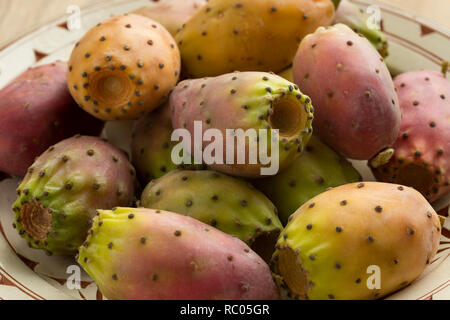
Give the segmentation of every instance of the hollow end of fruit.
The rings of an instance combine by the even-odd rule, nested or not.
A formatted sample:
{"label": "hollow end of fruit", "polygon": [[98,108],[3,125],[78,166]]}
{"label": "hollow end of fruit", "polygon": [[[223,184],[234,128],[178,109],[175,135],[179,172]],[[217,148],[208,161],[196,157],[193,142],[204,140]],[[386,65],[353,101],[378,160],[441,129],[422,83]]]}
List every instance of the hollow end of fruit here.
{"label": "hollow end of fruit", "polygon": [[275,245],[279,237],[280,231],[275,231],[271,232],[265,232],[259,235],[251,245],[251,249],[257,253],[263,260],[269,263],[274,252]]}
{"label": "hollow end of fruit", "polygon": [[434,173],[430,169],[420,165],[413,163],[411,163],[406,165],[399,168],[396,176],[396,182],[399,184],[408,186],[413,188],[417,190],[424,195],[428,193],[432,188],[434,184]]}
{"label": "hollow end of fruit", "polygon": [[289,290],[293,296],[297,296],[301,299],[306,299],[306,295],[308,294],[308,279],[306,273],[303,269],[299,258],[291,248],[285,248],[279,252],[278,261],[278,270]]}
{"label": "hollow end of fruit", "polygon": [[119,70],[103,70],[92,74],[89,80],[89,86],[88,91],[91,99],[97,101],[99,104],[108,106],[110,108],[119,107],[124,105],[131,101],[133,96],[135,93],[135,85],[126,72]]}
{"label": "hollow end of fruit", "polygon": [[28,203],[23,206],[20,212],[21,223],[25,232],[29,235],[35,240],[44,241],[51,230],[51,226],[52,216],[47,209],[42,206],[40,202],[31,202],[33,203]]}
{"label": "hollow end of fruit", "polygon": [[272,129],[278,129],[280,137],[288,140],[297,138],[306,125],[306,115],[299,101],[290,97],[285,97],[277,100],[273,102],[271,114],[269,116],[268,121]]}

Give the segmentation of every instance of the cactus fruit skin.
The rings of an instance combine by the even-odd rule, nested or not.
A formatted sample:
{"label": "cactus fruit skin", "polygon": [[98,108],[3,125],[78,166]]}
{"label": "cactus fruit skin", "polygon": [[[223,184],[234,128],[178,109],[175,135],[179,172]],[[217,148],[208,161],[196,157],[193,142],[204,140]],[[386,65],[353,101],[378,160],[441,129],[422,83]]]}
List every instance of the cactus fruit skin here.
{"label": "cactus fruit skin", "polygon": [[84,246],[80,247],[78,261],[97,283],[103,295],[112,300],[228,300],[237,299],[266,300],[279,299],[279,294],[267,264],[242,241],[189,217],[174,213],[147,209],[118,208],[113,211],[99,210],[99,215],[95,217],[93,227]]}
{"label": "cactus fruit skin", "polygon": [[400,131],[397,140],[394,145],[395,152],[389,163],[378,168],[372,168],[376,178],[381,181],[399,183],[413,187],[420,192],[431,202],[439,199],[450,193],[450,124],[448,120],[450,116],[449,102],[450,98],[450,82],[439,72],[427,70],[421,70],[404,73],[396,77],[394,82],[398,93],[402,115]]}
{"label": "cactus fruit skin", "polygon": [[289,218],[299,207],[312,198],[325,191],[331,188],[350,183],[361,181],[361,177],[357,170],[346,160],[320,141],[314,134],[304,152],[296,161],[276,176],[255,180],[254,183],[257,188],[261,190],[271,199],[278,209],[279,216],[282,222],[286,224]]}
{"label": "cactus fruit skin", "polygon": [[[279,239],[273,259],[273,269],[280,285],[285,285],[293,297],[301,299],[374,299],[383,297],[408,285],[418,277],[432,260],[438,250],[441,228],[439,217],[423,196],[412,188],[391,184],[375,182],[364,182],[341,186],[321,194],[303,205],[294,215]],[[374,271],[368,271],[368,266],[379,266],[380,289],[369,289],[367,284]]]}
{"label": "cactus fruit skin", "polygon": [[129,14],[111,18],[88,31],[73,50],[69,63],[68,76],[68,84],[70,92],[81,108],[98,118],[104,120],[133,120],[155,109],[164,103],[168,98],[169,93],[178,81],[180,69],[180,55],[174,39],[162,25],[148,18],[133,14]]}
{"label": "cactus fruit skin", "polygon": [[[225,138],[227,129],[254,129],[259,130],[278,129],[279,151],[279,164],[281,169],[293,162],[302,152],[312,133],[313,108],[311,104],[311,99],[299,91],[296,85],[276,75],[262,72],[237,72],[212,78],[189,80],[179,83],[172,93],[169,101],[174,129],[187,129],[194,137],[194,121],[202,121],[203,131],[212,128],[220,130]],[[262,164],[249,164],[249,151],[246,152],[246,163],[226,164],[226,147],[224,142],[223,164],[211,164],[212,169],[232,175],[247,177],[260,177]],[[209,142],[203,142],[203,147],[208,146]],[[236,158],[238,152],[234,152]]]}
{"label": "cactus fruit skin", "polygon": [[169,106],[165,105],[139,119],[135,124],[133,129],[132,148],[132,161],[137,171],[139,181],[145,186],[153,179],[157,179],[169,172],[178,169],[186,169],[199,170],[206,168],[202,165],[177,165],[173,163],[171,156],[173,147],[178,143],[171,141],[171,137],[173,130]]}
{"label": "cactus fruit skin", "polygon": [[145,185],[153,179],[159,178],[168,172],[177,169],[177,165],[174,164],[171,159],[171,152],[175,142],[171,142],[172,126],[169,107],[163,106],[145,116],[137,121],[133,129],[132,150],[132,160],[137,172],[140,181]]}
{"label": "cactus fruit skin", "polygon": [[76,136],[65,140],[51,147],[36,160],[17,189],[18,197],[12,208],[16,217],[14,226],[22,237],[26,239],[32,248],[45,250],[50,254],[75,254],[78,248],[84,241],[97,208],[110,208],[131,205],[134,199],[134,192],[135,172],[124,153],[100,138],[84,136]]}
{"label": "cactus fruit skin", "polygon": [[347,0],[341,0],[335,15],[335,23],[340,23],[344,24],[348,26],[354,31],[361,34],[367,38],[377,50],[380,54],[384,58],[388,56],[388,45],[387,38],[381,30],[368,26],[370,16],[360,9],[354,4]]}
{"label": "cactus fruit skin", "polygon": [[[400,112],[398,99],[392,79],[383,59],[366,38],[360,36],[342,23],[326,29],[321,27],[313,34],[307,36],[301,43],[294,62],[294,79],[301,91],[310,96],[314,104],[315,112],[314,130],[323,141],[345,157],[358,160],[368,160],[384,149],[391,146],[396,140],[400,125]],[[333,55],[328,54],[333,51]]]}
{"label": "cactus fruit skin", "polygon": [[62,140],[77,134],[98,135],[102,131],[103,123],[79,109],[67,90],[66,81],[67,63],[58,61],[52,63],[28,69],[0,91],[0,171],[13,175],[24,176],[29,166],[33,163],[34,159],[52,145]]}
{"label": "cactus fruit skin", "polygon": [[[141,206],[148,208],[164,210],[187,215],[212,226],[226,233],[237,237],[251,246],[260,239],[266,241],[267,247],[273,248],[282,226],[277,215],[277,209],[267,197],[249,183],[217,172],[209,171],[198,171],[178,170],[167,174],[158,180],[153,180],[145,189],[141,198]],[[264,252],[268,252],[267,248],[262,248]],[[262,255],[258,249],[253,249]]]}
{"label": "cactus fruit skin", "polygon": [[205,7],[200,10],[188,21],[176,37],[181,52],[183,64],[183,72],[190,78],[197,78],[209,76],[215,76],[236,71],[267,71],[279,72],[291,64],[299,43],[302,38],[308,34],[314,32],[317,27],[330,25],[334,17],[334,8],[331,0],[210,0]]}
{"label": "cactus fruit skin", "polygon": [[207,0],[166,0],[161,2],[141,8],[133,12],[133,13],[142,15],[160,23],[174,36],[180,31],[184,23],[185,23],[199,10],[206,4]]}

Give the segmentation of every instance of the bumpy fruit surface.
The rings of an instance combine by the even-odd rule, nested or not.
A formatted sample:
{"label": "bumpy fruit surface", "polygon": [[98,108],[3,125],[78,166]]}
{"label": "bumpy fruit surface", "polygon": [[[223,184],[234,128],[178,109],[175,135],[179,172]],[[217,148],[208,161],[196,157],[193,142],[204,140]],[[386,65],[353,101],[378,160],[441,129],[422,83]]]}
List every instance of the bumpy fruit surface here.
{"label": "bumpy fruit surface", "polygon": [[238,237],[252,247],[262,256],[267,252],[273,253],[274,246],[282,227],[277,214],[277,209],[267,197],[247,182],[212,171],[196,171],[181,170],[172,172],[157,180],[153,180],[146,188],[142,194],[141,205],[146,208],[159,209],[184,214],[217,228],[226,233]]}
{"label": "bumpy fruit surface", "polygon": [[99,210],[99,216],[94,219],[93,227],[84,246],[80,247],[78,261],[97,283],[102,293],[109,299],[174,300],[191,300],[248,299],[261,300],[278,299],[279,295],[269,269],[262,259],[240,240],[189,217],[164,211],[146,209],[118,208],[113,211]]}
{"label": "bumpy fruit surface", "polygon": [[13,206],[16,218],[14,225],[22,237],[26,239],[32,248],[45,250],[50,254],[74,254],[85,239],[97,209],[131,205],[134,198],[134,170],[123,152],[99,138],[83,136],[77,136],[65,140],[49,148],[45,153],[41,155],[29,169],[27,175],[17,189],[18,197]]}
{"label": "bumpy fruit surface", "polygon": [[190,19],[176,37],[182,56],[184,72],[193,79],[208,76],[216,76],[235,71],[269,71],[278,72],[289,66],[294,56],[299,43],[304,36],[315,31],[317,27],[330,25],[334,17],[334,7],[330,0],[211,0]]}
{"label": "bumpy fruit surface", "polygon": [[305,151],[294,163],[277,175],[263,179],[258,179],[254,181],[256,187],[264,192],[274,203],[278,209],[280,218],[284,224],[287,223],[288,218],[302,205],[312,198],[330,188],[335,187],[349,183],[360,181],[361,176],[346,159],[340,156],[330,148],[321,142],[317,137],[313,136],[305,149]]}
{"label": "bumpy fruit surface", "polygon": [[320,28],[313,34],[308,36],[302,41],[294,61],[294,79],[299,88],[313,100],[315,111],[314,130],[322,140],[343,155],[349,158],[360,160],[370,159],[380,151],[390,146],[395,142],[400,126],[400,112],[399,105],[393,82],[383,59],[366,38],[360,36],[342,23],[328,28]]}
{"label": "bumpy fruit surface", "polygon": [[407,185],[413,187],[420,192],[430,201],[434,201],[450,193],[450,110],[449,106],[450,94],[450,83],[440,72],[426,70],[403,73],[395,79],[395,85],[398,93],[402,115],[400,131],[396,143],[394,144],[395,154],[386,165],[373,169],[374,174],[379,180]]}
{"label": "bumpy fruit surface", "polygon": [[14,175],[24,176],[29,166],[33,163],[34,159],[52,145],[62,140],[77,134],[97,135],[102,131],[103,123],[79,109],[67,90],[66,79],[66,73],[67,67],[66,63],[60,61],[29,69],[0,91],[0,171]]}
{"label": "bumpy fruit surface", "polygon": [[151,111],[158,107],[166,101],[170,91],[178,81],[180,69],[180,54],[174,40],[167,30],[160,24],[148,18],[133,14],[114,17],[94,27],[76,44],[69,61],[68,84],[71,94],[82,108],[96,117],[105,120],[114,120],[135,119],[146,113]]}
{"label": "bumpy fruit surface", "polygon": [[341,23],[347,25],[354,31],[361,34],[366,37],[383,57],[388,56],[388,43],[385,35],[372,21],[373,17],[357,7],[357,6],[348,0],[342,0],[338,6],[335,17],[335,23]]}
{"label": "bumpy fruit surface", "polygon": [[132,151],[132,155],[133,163],[137,171],[139,179],[144,186],[153,179],[159,178],[167,173],[176,169],[204,169],[203,165],[176,165],[172,160],[172,151],[177,142],[171,141],[171,136],[173,132],[170,110],[166,105],[150,113],[138,120],[133,128]]}
{"label": "bumpy fruit surface", "polygon": [[[422,195],[411,188],[398,185],[373,182],[364,182],[341,186],[321,194],[303,205],[293,216],[277,243],[277,250],[273,257],[273,270],[278,276],[279,283],[288,289],[292,297],[303,299],[376,299],[387,295],[408,285],[418,277],[432,260],[437,251],[441,232],[440,218]],[[375,276],[379,281],[379,289],[369,289]]]}
{"label": "bumpy fruit surface", "polygon": [[134,11],[134,13],[148,17],[160,23],[174,36],[180,31],[184,23],[185,23],[201,8],[206,4],[207,0],[163,0],[158,3],[147,6]]}
{"label": "bumpy fruit surface", "polygon": [[[194,121],[201,121],[203,131],[210,129],[218,129],[224,137],[230,137],[226,130],[241,130],[255,129],[260,136],[259,130],[264,130],[268,137],[267,143],[269,150],[271,146],[270,138],[279,139],[279,168],[284,168],[300,156],[312,133],[313,109],[310,98],[300,92],[297,86],[276,75],[260,72],[237,72],[217,77],[183,81],[177,85],[170,98],[170,105],[174,129],[187,129],[191,134],[191,138],[195,136]],[[267,166],[260,163],[251,164],[249,157],[255,149],[251,146],[261,146],[262,140],[255,139],[246,139],[246,151],[235,150],[233,164],[227,164],[227,147],[232,148],[224,143],[222,164],[216,162],[212,164],[208,163],[213,169],[233,175],[249,177],[260,177],[262,167]],[[240,152],[245,156],[245,164],[239,164],[237,158]],[[279,129],[279,135],[270,137],[270,129]],[[212,143],[204,140],[203,147],[205,148]],[[236,137],[231,136],[234,142],[238,141]]]}

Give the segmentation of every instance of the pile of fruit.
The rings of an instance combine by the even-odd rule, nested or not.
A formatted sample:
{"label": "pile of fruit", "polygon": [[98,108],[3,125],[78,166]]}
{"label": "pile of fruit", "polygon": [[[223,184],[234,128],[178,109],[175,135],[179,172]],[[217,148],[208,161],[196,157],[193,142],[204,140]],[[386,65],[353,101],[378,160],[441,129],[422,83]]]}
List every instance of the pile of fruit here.
{"label": "pile of fruit", "polygon": [[[429,203],[450,194],[450,82],[440,72],[424,70],[407,72],[393,79],[383,59],[389,53],[385,35],[367,26],[368,16],[347,1],[315,0],[185,0],[167,1],[104,21],[87,32],[75,46],[68,63],[58,62],[30,69],[0,91],[0,171],[25,177],[17,189],[17,199],[12,208],[15,215],[14,227],[32,248],[44,250],[50,255],[74,255],[108,299],[279,299],[283,292],[294,299],[374,299],[384,297],[412,283],[423,271],[437,253],[443,220]],[[260,159],[252,165],[225,161],[225,150],[216,164],[175,164],[171,157],[177,145],[171,138],[174,129],[186,129],[194,135],[196,121],[225,134],[226,129],[280,130],[278,135],[270,137],[279,141],[279,174],[263,177],[260,169],[268,166]],[[131,157],[99,136],[105,121],[135,120]],[[367,161],[379,182],[364,182],[347,158]],[[367,285],[369,266],[377,266],[381,272],[381,285],[374,289]],[[265,138],[257,136],[256,144],[268,143]],[[205,141],[203,150],[213,142]]]}

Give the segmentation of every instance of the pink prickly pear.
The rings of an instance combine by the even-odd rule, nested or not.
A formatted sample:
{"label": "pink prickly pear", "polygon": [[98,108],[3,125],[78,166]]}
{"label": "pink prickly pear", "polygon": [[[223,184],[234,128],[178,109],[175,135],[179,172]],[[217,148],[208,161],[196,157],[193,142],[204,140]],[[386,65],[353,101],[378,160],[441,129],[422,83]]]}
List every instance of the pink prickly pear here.
{"label": "pink prickly pear", "polygon": [[373,169],[375,176],[380,180],[388,182],[399,183],[413,187],[419,191],[430,201],[435,201],[450,192],[450,88],[450,83],[440,72],[426,70],[403,73],[395,79],[395,85],[398,93],[402,115],[401,127],[396,143],[394,144],[395,154],[387,164]]}
{"label": "pink prickly pear", "polygon": [[103,294],[109,299],[165,300],[169,299],[178,300],[192,299],[197,300],[219,300],[238,299],[267,300],[279,298],[279,294],[267,264],[242,241],[192,218],[178,214],[159,210],[124,208],[118,208],[112,211],[99,210],[99,214],[95,219],[90,235],[84,245],[80,247],[78,261],[83,267],[96,281]]}
{"label": "pink prickly pear", "polygon": [[321,139],[343,155],[350,158],[361,160],[369,159],[385,148],[390,146],[394,143],[397,136],[400,124],[400,114],[397,95],[390,74],[380,55],[366,38],[360,36],[344,25],[340,24],[327,28],[320,27],[314,34],[309,35],[302,41],[294,61],[294,80],[302,92],[311,97],[316,111],[314,123],[314,129]]}

